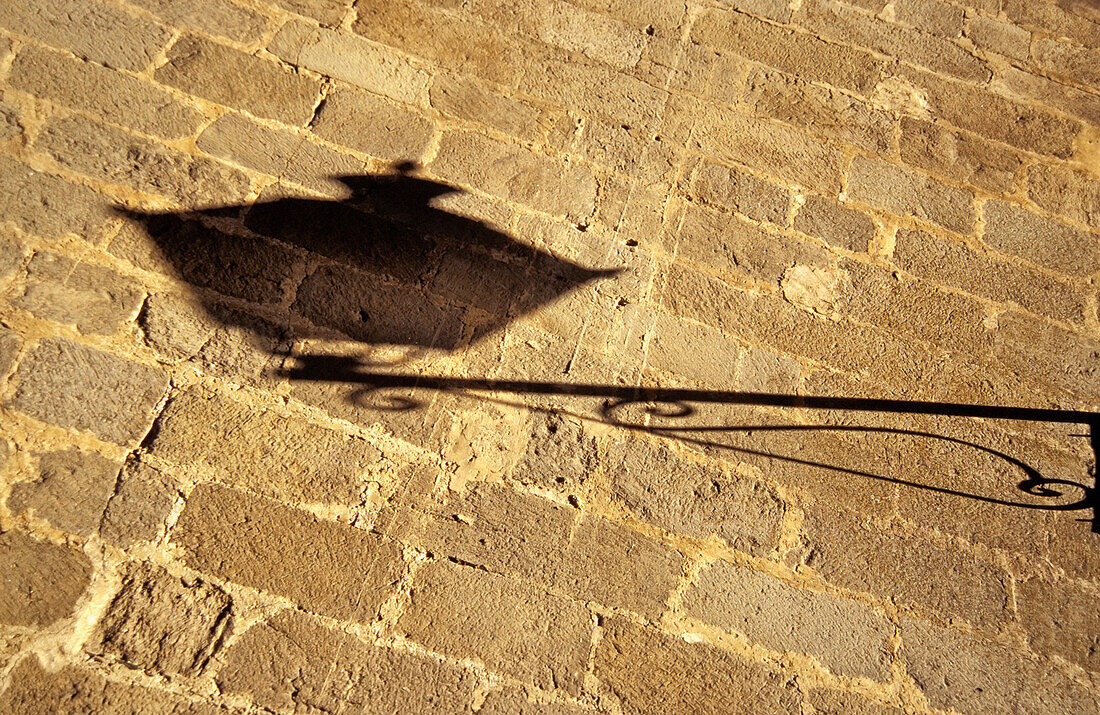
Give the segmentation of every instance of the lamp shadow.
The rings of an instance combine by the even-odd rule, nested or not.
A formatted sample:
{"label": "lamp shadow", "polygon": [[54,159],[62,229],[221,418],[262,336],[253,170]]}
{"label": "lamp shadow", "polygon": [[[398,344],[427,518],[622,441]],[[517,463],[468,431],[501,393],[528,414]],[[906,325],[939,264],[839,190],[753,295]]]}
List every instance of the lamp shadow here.
{"label": "lamp shadow", "polygon": [[[463,194],[460,188],[419,176],[415,164],[400,163],[387,173],[336,177],[349,194],[340,200],[278,195],[252,203],[181,212],[118,211],[148,234],[155,262],[182,280],[205,290],[196,294],[212,321],[248,334],[258,327],[247,311],[222,309],[222,295],[293,317],[295,338],[344,336],[366,346],[397,346],[451,352],[502,331],[510,322],[584,286],[617,275],[618,269],[590,268],[521,241],[486,222],[449,210],[441,198]],[[694,414],[697,404],[745,405],[1085,424],[1091,431],[1090,446],[1097,452],[1100,417],[1095,413],[946,403],[784,395],[714,390],[684,390],[552,382],[471,379],[380,371],[353,358],[287,352],[279,376],[294,381],[340,383],[358,387],[349,400],[375,393],[400,391],[400,395],[377,409],[417,409],[416,392],[442,392],[479,399],[486,395],[553,395],[604,400],[598,419],[608,424],[703,446],[832,470],[841,478],[867,478],[1009,507],[1089,512],[1094,532],[1100,533],[1096,486],[1043,476],[1040,467],[968,440],[918,431],[869,427],[710,425],[674,424]],[[800,455],[777,454],[717,437],[770,430],[829,430],[851,430],[946,440],[1001,459],[1022,477],[1016,486],[1021,495],[1051,499],[1045,503],[1010,500],[885,476]],[[623,419],[622,407],[645,403],[663,418],[656,424]],[[271,350],[270,335],[256,335],[255,345]],[[1069,489],[1081,493],[1076,501],[1059,500]]]}

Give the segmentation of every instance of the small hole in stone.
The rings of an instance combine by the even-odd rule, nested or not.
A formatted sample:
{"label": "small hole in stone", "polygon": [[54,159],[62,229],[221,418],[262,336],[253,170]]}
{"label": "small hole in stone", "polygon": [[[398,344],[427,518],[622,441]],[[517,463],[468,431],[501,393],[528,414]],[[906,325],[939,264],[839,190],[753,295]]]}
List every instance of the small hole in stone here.
{"label": "small hole in stone", "polygon": [[369,322],[370,318],[369,314],[364,310],[359,310],[359,319],[363,322]]}
{"label": "small hole in stone", "polygon": [[629,247],[634,247],[638,245],[638,241],[634,239],[629,239],[624,243]]}
{"label": "small hole in stone", "polygon": [[655,34],[655,28],[651,25],[650,25],[645,28],[645,32],[647,35],[652,36]]}

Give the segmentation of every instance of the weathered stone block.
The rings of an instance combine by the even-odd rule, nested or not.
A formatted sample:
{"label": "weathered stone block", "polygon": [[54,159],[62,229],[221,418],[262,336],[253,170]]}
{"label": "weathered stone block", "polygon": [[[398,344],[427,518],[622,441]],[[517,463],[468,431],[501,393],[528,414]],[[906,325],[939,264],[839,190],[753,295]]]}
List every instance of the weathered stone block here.
{"label": "weathered stone block", "polygon": [[546,134],[550,127],[550,119],[539,109],[507,96],[491,91],[488,87],[469,78],[444,74],[440,74],[433,78],[428,94],[431,106],[443,113],[463,119],[480,123],[521,139],[533,141]]}
{"label": "weathered stone block", "polygon": [[817,37],[769,24],[743,14],[716,9],[704,13],[692,27],[692,39],[720,50],[732,52],[753,61],[813,80],[867,94],[881,76],[883,63],[866,51],[828,43]]}
{"label": "weathered stone block", "polygon": [[973,250],[963,245],[919,231],[899,229],[896,235],[893,258],[895,265],[917,276],[949,287],[983,296],[998,302],[1013,302],[1028,310],[1057,319],[1080,323],[1084,318],[1084,298],[1080,290],[1056,280],[1041,272]]}
{"label": "weathered stone block", "polygon": [[736,211],[758,221],[767,221],[781,225],[787,225],[790,213],[791,195],[788,189],[757,177],[717,163],[705,161],[696,170],[693,177],[692,192],[697,199],[732,211]]}
{"label": "weathered stone block", "polygon": [[37,475],[34,481],[14,484],[7,505],[15,512],[30,512],[60,529],[83,536],[89,536],[97,531],[108,501],[114,492],[120,468],[119,464],[95,454],[72,450],[45,453],[39,456]]}
{"label": "weathered stone block", "polygon": [[293,133],[268,128],[237,114],[227,114],[205,129],[199,138],[197,145],[203,151],[275,177],[297,183],[315,191],[336,196],[347,196],[347,186],[332,178],[337,176],[363,174],[364,165],[362,161],[315,144]]}
{"label": "weathered stone block", "polygon": [[901,623],[901,658],[910,675],[915,679],[933,707],[956,710],[967,713],[1002,712],[1047,713],[1076,713],[1094,710],[1096,701],[1093,693],[1048,662],[1034,660],[1008,647],[904,617]]}
{"label": "weathered stone block", "polygon": [[249,43],[259,38],[266,29],[269,20],[263,15],[225,0],[137,0],[135,4],[145,8],[155,15],[169,24],[227,38],[236,42]]}
{"label": "weathered stone block", "polygon": [[118,482],[106,506],[100,528],[100,535],[109,542],[124,548],[139,540],[152,541],[160,537],[165,527],[166,520],[180,495],[179,488],[172,477],[158,469],[131,457],[127,462],[118,477]]}
{"label": "weathered stone block", "polygon": [[693,134],[706,154],[741,164],[799,185],[807,186],[831,195],[839,193],[842,158],[840,152],[799,130],[757,118],[740,115],[718,105],[703,105],[698,109],[697,122]]}
{"label": "weathered stone block", "polygon": [[811,655],[836,674],[885,680],[888,676],[888,638],[893,634],[893,627],[885,616],[860,603],[820,592],[799,589],[764,574],[724,562],[717,562],[700,575],[699,582],[684,596],[683,609],[689,615],[728,630],[744,634],[748,639],[778,651],[795,651]]}
{"label": "weathered stone block", "polygon": [[100,621],[94,642],[85,648],[91,653],[116,657],[130,666],[168,675],[193,675],[201,671],[218,646],[230,617],[231,599],[224,591],[199,579],[189,580],[173,576],[161,567],[145,562],[131,570]]}
{"label": "weathered stone block", "polygon": [[18,357],[23,345],[23,340],[18,334],[1,327],[0,328],[0,377],[6,377],[14,365]]}
{"label": "weathered stone block", "polygon": [[1028,196],[1042,207],[1069,219],[1096,228],[1100,228],[1100,181],[1083,172],[1077,171],[1067,167],[1039,164],[1035,164],[1028,168]]}
{"label": "weathered stone block", "polygon": [[409,110],[387,102],[367,93],[345,89],[329,93],[310,127],[314,133],[327,140],[383,159],[416,161],[421,157],[434,131],[430,121]]}
{"label": "weathered stone block", "polygon": [[275,4],[291,12],[316,19],[322,26],[331,27],[339,25],[340,21],[348,12],[354,0],[274,0]]}
{"label": "weathered stone block", "polygon": [[447,562],[434,562],[425,565],[417,572],[410,590],[410,601],[397,626],[407,637],[429,648],[457,658],[478,658],[489,668],[529,681],[543,689],[560,688],[572,694],[578,694],[587,659],[593,618],[581,604],[521,584],[501,576]]}
{"label": "weathered stone block", "polygon": [[904,534],[895,529],[882,529],[850,512],[830,504],[816,504],[806,508],[805,527],[809,555],[807,562],[831,582],[843,588],[871,593],[879,597],[916,605],[937,618],[962,618],[979,627],[997,631],[1008,619],[1009,579],[1002,569],[955,548],[945,548],[917,535]]}
{"label": "weathered stone block", "polygon": [[1043,655],[1057,655],[1090,671],[1100,672],[1100,615],[1097,610],[1095,593],[1069,582],[1052,582],[1038,577],[1017,582],[1016,598],[1020,619],[1032,648]]}
{"label": "weathered stone block", "polygon": [[1100,266],[1100,247],[1094,235],[1076,228],[1038,215],[1016,205],[998,201],[989,201],[984,206],[985,224],[983,240],[994,249],[1011,255],[1015,255],[1043,266],[1072,276],[1083,276],[1095,272]]}
{"label": "weathered stone block", "polygon": [[902,116],[899,142],[901,158],[904,162],[930,172],[968,183],[994,193],[1007,194],[1013,191],[1015,181],[1023,162],[1012,152],[975,137],[948,129],[937,124]]}
{"label": "weathered stone block", "polygon": [[851,199],[869,204],[900,216],[910,216],[937,224],[961,234],[967,234],[973,232],[975,222],[974,197],[970,192],[942,184],[924,175],[875,159],[856,157],[853,161],[848,187],[848,194]]}
{"label": "weathered stone block", "polygon": [[553,412],[539,412],[532,415],[531,429],[526,452],[512,472],[518,478],[547,488],[574,490],[584,483],[597,466],[596,442],[594,438],[586,432],[581,424]]}
{"label": "weathered stone block", "polygon": [[522,70],[521,57],[512,41],[494,28],[474,21],[468,15],[445,12],[445,8],[430,7],[408,0],[401,0],[382,4],[358,4],[355,22],[352,27],[353,31],[372,40],[423,58],[435,65],[505,85],[514,84]]}
{"label": "weathered stone block", "polygon": [[656,314],[646,356],[646,368],[653,368],[680,376],[697,385],[719,389],[726,388],[735,381],[735,374],[743,346],[715,328],[675,319],[663,314]]}
{"label": "weathered stone block", "polygon": [[90,348],[65,339],[49,338],[43,340],[24,357],[13,378],[17,387],[11,406],[27,415],[58,426],[89,431],[103,439],[120,444],[131,444],[143,437],[151,424],[153,409],[161,399],[167,386],[167,376],[154,368]]}
{"label": "weathered stone block", "polygon": [[786,269],[795,264],[816,265],[827,265],[830,261],[828,254],[815,244],[778,232],[768,231],[742,219],[695,206],[689,206],[681,226],[677,242],[676,257],[702,264],[710,268],[737,274],[766,283],[777,284]]}
{"label": "weathered stone block", "polygon": [[116,129],[78,117],[49,119],[35,142],[35,148],[46,153],[68,169],[130,188],[170,197],[187,204],[221,204],[242,199],[249,189],[248,179],[240,172],[208,159],[185,154]]}
{"label": "weathered stone block", "polygon": [[554,586],[578,599],[597,602],[612,608],[623,608],[639,613],[655,621],[665,609],[665,603],[680,578],[683,557],[674,549],[644,536],[628,528],[591,515],[584,515],[572,536],[560,566],[552,580]]}
{"label": "weathered stone block", "polygon": [[894,4],[894,20],[916,28],[925,32],[949,38],[961,36],[964,16],[963,9],[940,0],[896,0]]}
{"label": "weathered stone block", "polygon": [[1062,42],[1046,36],[1035,41],[1031,53],[1033,62],[1050,74],[1073,83],[1094,87],[1100,84],[1100,71],[1096,68],[1100,61],[1100,47],[1087,48],[1077,44]]}
{"label": "weathered stone block", "polygon": [[42,318],[58,323],[75,325],[78,331],[85,334],[112,334],[136,316],[145,294],[140,288],[113,271],[93,264],[78,262],[63,256],[43,252],[35,254],[27,267],[27,277],[23,293],[12,301],[14,305]]}
{"label": "weathered stone block", "polygon": [[713,647],[670,636],[616,617],[605,624],[605,631],[595,654],[594,673],[606,691],[616,698],[625,713],[663,712],[682,713],[709,711],[758,715],[778,715],[798,711],[800,698],[792,680],[765,666],[751,662]]}
{"label": "weathered stone block", "polygon": [[501,143],[471,132],[450,132],[443,136],[437,156],[430,165],[431,170],[446,179],[472,186],[504,199],[518,202],[546,212],[578,219],[590,216],[594,209],[596,182],[591,173],[581,165],[561,163],[518,146]]}
{"label": "weathered stone block", "polygon": [[171,31],[159,24],[113,6],[80,2],[76,0],[46,0],[38,1],[16,0],[5,4],[0,10],[0,26],[17,33],[33,37],[49,45],[74,52],[79,56],[111,66],[138,72],[148,66],[171,37]]}
{"label": "weathered stone block", "polygon": [[[1075,138],[1081,129],[1080,123],[1029,105],[1018,103],[991,93],[972,84],[952,81],[918,70],[898,67],[897,75],[921,93],[924,104],[932,115],[952,125],[990,139],[1003,142],[1024,150],[1065,158],[1073,154]],[[984,109],[979,112],[972,111],[976,105]]]}
{"label": "weathered stone block", "polygon": [[90,62],[83,62],[52,51],[30,46],[18,53],[12,65],[10,82],[12,86],[44,99],[118,123],[145,133],[172,139],[193,135],[203,118],[199,112],[182,104],[168,93],[150,84]]}
{"label": "weathered stone block", "polygon": [[269,620],[253,626],[230,645],[224,656],[224,664],[217,673],[218,688],[224,693],[249,697],[257,706],[274,710],[337,711],[345,708],[376,712],[457,712],[467,705],[476,681],[471,673],[434,659],[369,644],[352,635],[326,627],[299,611],[288,609]]}
{"label": "weathered stone block", "polygon": [[95,193],[85,187],[70,183],[56,176],[39,172],[4,157],[0,157],[0,216],[27,232],[49,240],[71,232],[93,242],[113,215],[110,208],[111,200]]}
{"label": "weathered stone block", "polygon": [[89,559],[78,549],[60,546],[38,540],[22,532],[8,531],[0,535],[0,623],[19,626],[46,626],[70,614],[90,580],[92,569]]}
{"label": "weathered stone block", "polygon": [[399,547],[352,527],[319,519],[311,514],[242,492],[215,485],[200,485],[192,492],[170,538],[187,550],[186,562],[194,568],[243,585],[287,597],[305,609],[343,620],[369,622],[395,587],[404,566]]}
{"label": "weathered stone block", "polygon": [[[921,32],[914,32],[883,21],[866,13],[862,13],[846,5],[825,0],[806,0],[795,15],[795,21],[819,37],[836,42],[849,43],[868,48],[885,55],[926,67],[935,72],[982,84],[990,78],[990,70],[977,58],[958,45],[945,38]],[[944,15],[961,15],[959,9],[945,3]],[[919,10],[910,2],[910,16],[914,21]],[[939,25],[951,24],[951,19],[939,18]],[[906,0],[897,3],[905,13]]]}
{"label": "weathered stone block", "polygon": [[[317,80],[293,73],[277,64],[194,36],[184,36],[173,45],[168,54],[168,62],[157,70],[154,76],[158,81],[214,102],[293,125],[304,125],[312,118],[314,108],[320,96],[320,84]],[[233,78],[247,78],[244,82]]]}
{"label": "weathered stone block", "polygon": [[905,711],[899,708],[880,704],[866,699],[857,694],[840,691],[815,689],[808,694],[807,699],[814,707],[816,711],[825,715],[902,715]]}
{"label": "weathered stone block", "polygon": [[648,37],[645,32],[600,13],[596,13],[562,2],[555,2],[542,7],[535,24],[535,31],[541,40],[566,50],[578,52],[592,59],[620,69],[626,69],[637,65]]}
{"label": "weathered stone block", "polygon": [[399,538],[413,542],[429,552],[481,567],[494,572],[542,580],[549,578],[547,572],[560,560],[576,516],[575,510],[540,497],[520,493],[501,485],[474,484],[463,494],[449,492],[444,503],[438,506],[428,504],[421,508],[423,512],[396,512],[386,530]]}
{"label": "weathered stone block", "polygon": [[378,449],[361,438],[344,435],[329,429],[291,418],[269,409],[259,408],[221,396],[191,390],[171,399],[158,419],[148,447],[152,454],[176,464],[208,473],[229,484],[277,499],[355,505],[365,498],[368,472],[380,466],[382,455]]}
{"label": "weathered stone block", "polygon": [[843,203],[831,198],[810,194],[799,208],[794,220],[794,229],[824,240],[833,245],[855,252],[866,252],[877,231],[874,221],[866,214],[849,208]]}
{"label": "weathered stone block", "polygon": [[744,100],[754,114],[779,120],[836,141],[884,154],[889,153],[894,129],[893,119],[886,113],[840,92],[788,75],[758,69],[751,71],[746,81]]}
{"label": "weathered stone block", "polygon": [[1009,23],[993,19],[980,15],[974,15],[966,20],[966,35],[979,47],[1019,60],[1026,60],[1030,51],[1031,34],[1026,30]]}
{"label": "weathered stone block", "polygon": [[627,440],[610,445],[606,467],[611,474],[611,495],[648,522],[666,530],[703,539],[716,535],[724,540],[733,548],[759,556],[767,555],[777,544],[785,506],[768,488],[751,480],[735,478],[722,470],[690,461],[667,449],[642,440]]}
{"label": "weathered stone block", "polygon": [[9,686],[0,697],[0,708],[6,712],[21,713],[49,712],[54,713],[113,712],[134,715],[141,713],[156,712],[174,715],[216,715],[227,712],[222,708],[199,701],[193,701],[174,693],[105,680],[99,673],[69,665],[51,672],[42,667],[36,656],[30,655],[22,660],[13,670]]}
{"label": "weathered stone block", "polygon": [[411,105],[423,105],[431,78],[427,72],[413,64],[407,56],[394,50],[322,27],[318,28],[304,22],[293,20],[283,26],[268,46],[268,50],[289,63],[363,88],[374,93]]}

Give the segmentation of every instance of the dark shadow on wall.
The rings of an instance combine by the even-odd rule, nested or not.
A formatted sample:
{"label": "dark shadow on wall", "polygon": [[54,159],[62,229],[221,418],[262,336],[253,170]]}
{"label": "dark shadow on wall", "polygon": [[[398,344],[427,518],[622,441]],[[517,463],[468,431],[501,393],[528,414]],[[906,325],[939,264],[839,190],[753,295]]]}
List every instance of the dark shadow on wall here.
{"label": "dark shadow on wall", "polygon": [[[402,162],[391,173],[334,177],[351,193],[347,198],[330,200],[289,196],[240,205],[185,212],[119,212],[140,224],[151,239],[156,255],[148,260],[193,285],[256,304],[279,305],[287,285],[297,285],[291,312],[319,327],[330,329],[363,343],[450,350],[501,329],[508,321],[588,283],[618,273],[614,270],[594,270],[521,242],[483,222],[439,208],[432,202],[445,195],[462,193],[461,189],[415,175],[416,165]],[[216,309],[214,297],[205,306],[221,320],[233,320],[232,313]],[[311,267],[309,253],[326,260]],[[246,320],[235,326],[249,330],[255,325]]]}
{"label": "dark shadow on wall", "polygon": [[[288,299],[292,313],[312,325],[369,345],[391,345],[451,351],[503,329],[511,320],[552,300],[618,271],[590,269],[522,242],[482,222],[440,208],[436,199],[461,190],[417,175],[414,164],[400,164],[389,174],[338,177],[351,194],[343,200],[277,197],[251,204],[177,213],[122,212],[143,227],[154,247],[148,260],[193,285],[255,304],[282,307]],[[840,475],[877,480],[1015,508],[1089,512],[1094,532],[1100,533],[1096,486],[1042,476],[1039,467],[968,440],[905,429],[792,425],[690,425],[680,421],[696,413],[695,404],[721,404],[945,416],[1083,424],[1089,428],[1094,454],[1098,449],[1100,418],[1096,413],[947,403],[802,396],[709,390],[684,390],[552,382],[469,379],[382,372],[345,356],[279,354],[288,364],[280,374],[288,379],[347,384],[359,388],[348,398],[360,404],[365,396],[380,395],[378,410],[415,409],[419,403],[407,395],[431,391],[476,397],[490,395],[553,395],[601,400],[597,418],[606,423],[721,450],[828,469]],[[776,453],[733,438],[737,435],[782,430],[851,430],[944,440],[1002,459],[1022,477],[1016,486],[1021,495],[1051,500],[1044,503],[1000,499],[827,463],[812,455]],[[243,312],[222,310],[218,298],[199,293],[211,317],[222,324],[251,331],[257,324]],[[657,423],[625,420],[623,408],[641,404],[662,418]],[[295,324],[295,337],[312,337]]]}

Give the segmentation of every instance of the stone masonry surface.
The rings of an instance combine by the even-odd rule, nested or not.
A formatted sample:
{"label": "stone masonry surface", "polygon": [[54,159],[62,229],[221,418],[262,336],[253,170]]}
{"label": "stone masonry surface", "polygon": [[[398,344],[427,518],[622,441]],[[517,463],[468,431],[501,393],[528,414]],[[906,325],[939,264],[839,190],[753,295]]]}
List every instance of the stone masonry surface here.
{"label": "stone masonry surface", "polygon": [[1095,452],[1084,423],[745,404],[744,400],[631,400],[633,387],[1100,411],[1100,4],[1086,0],[0,0],[0,712],[341,713],[1100,713],[1100,557]]}

